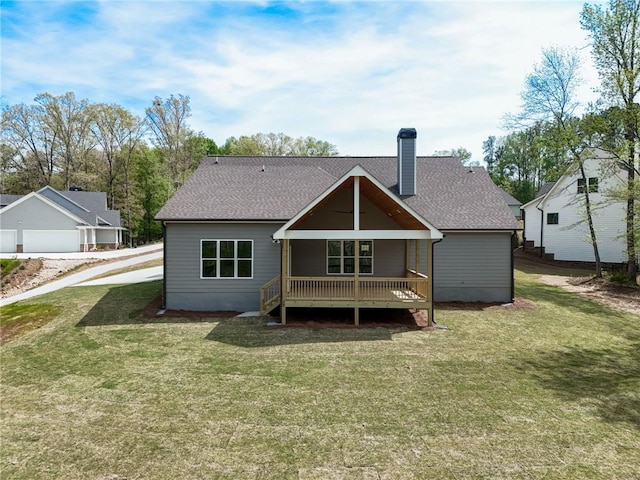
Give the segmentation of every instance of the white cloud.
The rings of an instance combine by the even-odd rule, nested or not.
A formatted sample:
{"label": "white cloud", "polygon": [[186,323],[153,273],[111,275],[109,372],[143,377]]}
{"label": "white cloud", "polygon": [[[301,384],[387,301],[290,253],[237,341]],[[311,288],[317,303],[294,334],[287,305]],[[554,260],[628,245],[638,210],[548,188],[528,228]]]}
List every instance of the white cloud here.
{"label": "white cloud", "polygon": [[[85,22],[54,14],[60,4],[36,4],[3,17],[2,85],[5,103],[29,102],[41,90],[57,94],[70,90],[88,100],[120,103],[141,115],[153,97],[181,93],[191,96],[192,126],[221,143],[229,136],[275,131],[295,136],[311,135],[336,144],[343,155],[395,154],[395,135],[400,127],[417,127],[420,154],[462,146],[472,151],[476,160],[481,158],[481,145],[488,135],[499,135],[503,114],[517,110],[524,78],[539,58],[542,47],[553,45],[584,47],[588,43],[579,25],[580,2],[417,2],[330,3],[302,2],[276,5],[282,12],[262,11],[248,3],[102,1],[83,17]],[[581,92],[585,100],[597,82],[592,66],[584,75],[590,84]],[[588,48],[581,50],[589,67]]]}

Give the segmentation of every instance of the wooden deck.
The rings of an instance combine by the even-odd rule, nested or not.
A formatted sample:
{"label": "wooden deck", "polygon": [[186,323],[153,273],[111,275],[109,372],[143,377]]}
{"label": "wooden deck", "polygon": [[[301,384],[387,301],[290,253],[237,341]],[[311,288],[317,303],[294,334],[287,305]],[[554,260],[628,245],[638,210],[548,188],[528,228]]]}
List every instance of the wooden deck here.
{"label": "wooden deck", "polygon": [[[372,277],[360,277],[357,281],[352,277],[288,277],[285,282],[287,291],[284,297],[284,302],[287,307],[333,307],[376,308],[409,308],[428,309],[431,305],[431,290],[430,281],[427,276],[409,270],[406,278]],[[276,277],[261,288],[261,310],[264,314],[281,304],[281,277]]]}

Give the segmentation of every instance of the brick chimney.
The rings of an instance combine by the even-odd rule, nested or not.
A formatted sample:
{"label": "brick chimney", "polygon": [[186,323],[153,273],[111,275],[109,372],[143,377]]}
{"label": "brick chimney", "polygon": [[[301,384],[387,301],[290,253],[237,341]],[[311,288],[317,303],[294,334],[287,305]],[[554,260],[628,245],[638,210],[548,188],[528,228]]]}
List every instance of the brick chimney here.
{"label": "brick chimney", "polygon": [[398,154],[398,185],[399,195],[416,195],[416,143],[417,133],[415,128],[401,128],[397,136]]}

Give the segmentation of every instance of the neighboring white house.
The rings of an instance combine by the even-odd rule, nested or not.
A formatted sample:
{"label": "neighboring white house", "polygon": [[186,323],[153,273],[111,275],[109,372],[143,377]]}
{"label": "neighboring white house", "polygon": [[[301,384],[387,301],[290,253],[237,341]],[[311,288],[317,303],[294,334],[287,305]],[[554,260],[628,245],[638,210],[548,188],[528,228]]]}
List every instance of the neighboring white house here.
{"label": "neighboring white house", "polygon": [[23,253],[70,252],[87,251],[98,248],[118,248],[122,241],[122,229],[119,211],[107,209],[106,193],[101,192],[69,191],[61,192],[47,186],[23,196],[0,195],[0,253]]}
{"label": "neighboring white house", "polygon": [[[543,247],[545,255],[552,255],[555,260],[587,262],[595,262],[593,248],[590,238],[584,203],[584,189],[589,189],[593,218],[601,261],[607,263],[622,263],[627,261],[626,250],[626,202],[613,200],[609,194],[614,189],[626,185],[626,172],[618,169],[611,171],[611,161],[602,150],[595,150],[583,161],[587,180],[585,185],[578,170],[572,167],[554,183],[544,185],[536,198],[522,206],[524,221],[524,236],[525,246]],[[607,160],[608,169],[604,169],[604,160]]]}

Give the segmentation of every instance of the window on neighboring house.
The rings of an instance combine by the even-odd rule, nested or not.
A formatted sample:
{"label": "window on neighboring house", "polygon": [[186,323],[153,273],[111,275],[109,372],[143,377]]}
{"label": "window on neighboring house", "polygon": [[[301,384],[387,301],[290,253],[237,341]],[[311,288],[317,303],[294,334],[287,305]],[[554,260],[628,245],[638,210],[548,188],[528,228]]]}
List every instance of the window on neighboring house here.
{"label": "window on neighboring house", "polygon": [[[589,192],[590,193],[598,192],[598,177],[591,177],[587,179],[588,184]],[[585,193],[585,187],[586,183],[584,178],[579,178],[577,181],[577,189],[578,193]]]}
{"label": "window on neighboring house", "polygon": [[559,224],[559,214],[557,213],[548,213],[547,216],[547,224],[551,225],[555,225]]}
{"label": "window on neighboring house", "polygon": [[201,242],[201,278],[252,278],[253,252],[253,240],[213,240],[203,239]]}
{"label": "window on neighboring house", "polygon": [[[349,240],[329,240],[327,243],[327,274],[351,274],[355,273],[355,241]],[[364,274],[373,274],[373,241],[367,240],[359,242],[359,273]]]}

